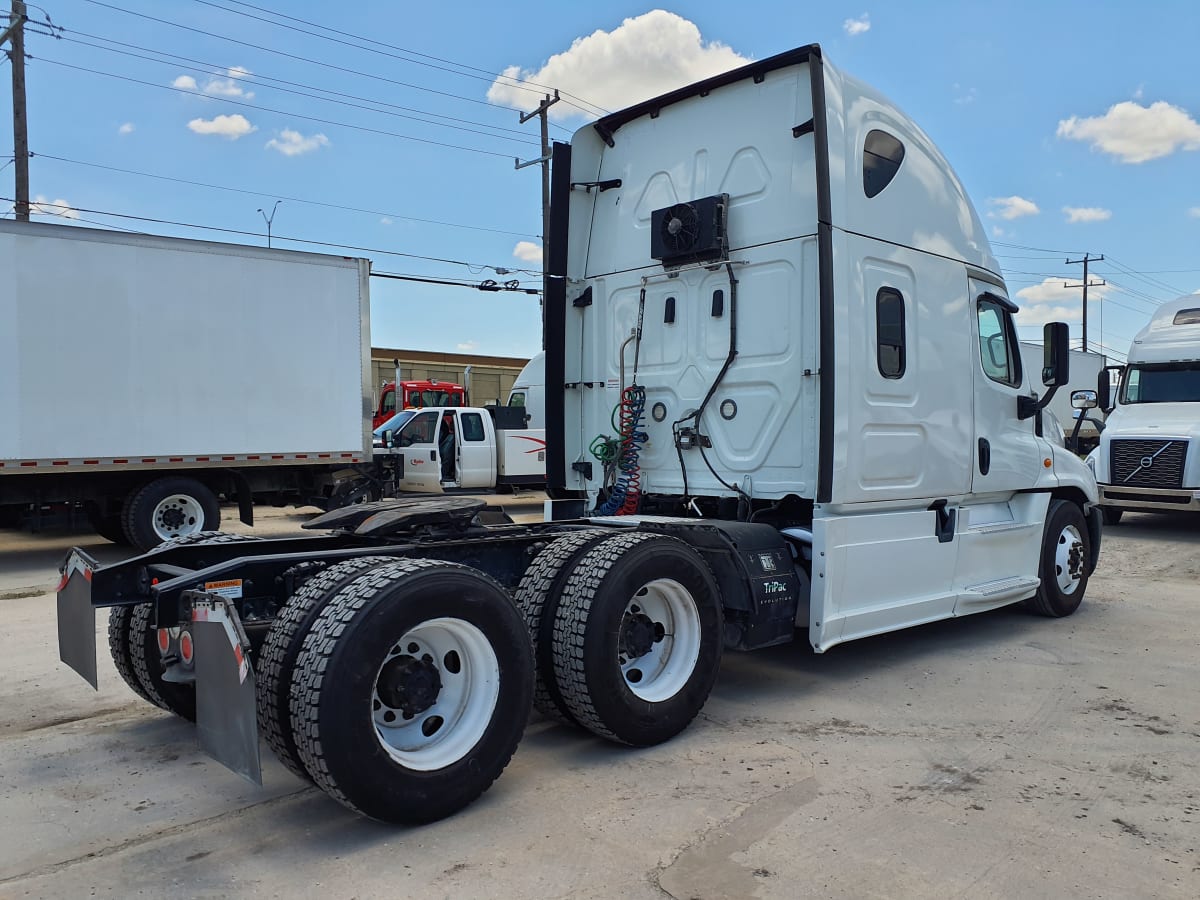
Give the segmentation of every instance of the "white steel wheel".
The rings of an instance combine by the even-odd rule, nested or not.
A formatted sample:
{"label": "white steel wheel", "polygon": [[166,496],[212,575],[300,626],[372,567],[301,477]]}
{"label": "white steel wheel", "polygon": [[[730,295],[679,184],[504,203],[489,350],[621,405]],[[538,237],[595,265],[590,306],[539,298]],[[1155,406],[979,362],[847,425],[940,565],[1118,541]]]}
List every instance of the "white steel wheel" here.
{"label": "white steel wheel", "polygon": [[1060,591],[1065,595],[1070,595],[1078,590],[1083,579],[1086,555],[1086,548],[1081,534],[1076,525],[1071,524],[1064,527],[1059,534],[1055,551],[1055,562],[1056,578]]}
{"label": "white steel wheel", "polygon": [[661,577],[646,584],[629,600],[622,617],[618,647],[618,661],[627,686],[637,697],[648,702],[660,702],[677,694],[691,677],[700,653],[701,631],[699,611],[691,592],[676,580]]}
{"label": "white steel wheel", "polygon": [[159,501],[152,512],[151,526],[156,536],[162,541],[168,540],[200,532],[205,529],[205,512],[197,498],[183,493],[174,493]]}
{"label": "white steel wheel", "polygon": [[428,620],[410,629],[390,650],[375,675],[371,714],[375,732],[382,747],[396,763],[417,771],[434,771],[455,763],[475,747],[485,733],[495,713],[500,691],[499,661],[491,643],[480,629],[464,619],[446,617]]}

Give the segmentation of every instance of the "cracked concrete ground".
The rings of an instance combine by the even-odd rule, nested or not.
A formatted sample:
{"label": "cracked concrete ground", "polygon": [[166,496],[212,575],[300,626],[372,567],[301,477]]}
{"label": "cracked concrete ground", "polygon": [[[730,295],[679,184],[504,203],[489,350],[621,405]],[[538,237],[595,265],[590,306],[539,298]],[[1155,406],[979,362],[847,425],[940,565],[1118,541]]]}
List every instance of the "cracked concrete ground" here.
{"label": "cracked concrete ground", "polygon": [[[52,567],[72,542],[111,559],[121,552],[85,535],[0,535],[0,661],[0,897],[625,897],[637,898],[952,897],[1200,897],[1200,693],[1197,684],[1200,632],[1200,523],[1187,518],[1127,515],[1122,525],[1107,529],[1102,563],[1079,614],[1056,622],[1005,610],[852,643],[816,657],[803,642],[750,654],[727,654],[714,694],[693,727],[667,745],[640,751],[616,747],[534,716],[513,763],[483,799],[450,820],[413,830],[362,821],[268,760],[262,790],[247,784],[197,752],[191,727],[136,700],[103,658],[98,695],[56,661]],[[286,533],[304,517],[273,511],[259,529]]]}

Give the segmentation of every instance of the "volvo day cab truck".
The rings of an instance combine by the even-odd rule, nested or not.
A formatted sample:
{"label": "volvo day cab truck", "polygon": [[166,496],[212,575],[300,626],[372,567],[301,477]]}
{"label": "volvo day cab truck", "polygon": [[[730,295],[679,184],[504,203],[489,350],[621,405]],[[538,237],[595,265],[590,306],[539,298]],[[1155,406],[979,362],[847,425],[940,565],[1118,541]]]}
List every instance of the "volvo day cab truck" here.
{"label": "volvo day cab truck", "polygon": [[1110,407],[1108,372],[1101,373],[1097,397],[1079,397],[1085,408],[1096,404],[1109,413],[1099,446],[1088,458],[1099,483],[1101,505],[1106,523],[1116,525],[1125,510],[1154,511],[1200,511],[1200,297],[1192,293],[1160,306],[1149,323],[1134,338],[1116,390],[1115,404]]}
{"label": "volvo day cab truck", "polygon": [[[104,537],[145,551],[165,540],[219,527],[219,498],[238,499],[242,519],[250,525],[253,502],[329,503],[339,469],[370,460],[368,261],[348,258],[46,224],[0,221],[0,266],[7,284],[0,294],[0,509],[11,520],[38,515],[47,505],[83,505],[95,530]],[[286,414],[301,396],[305,415]]]}
{"label": "volvo day cab truck", "polygon": [[351,808],[388,821],[427,821],[463,808],[500,774],[520,738],[529,702],[552,719],[619,743],[643,747],[666,741],[694,720],[714,684],[723,654],[802,640],[821,653],[852,639],[1019,602],[1047,617],[1069,616],[1081,603],[1102,538],[1095,480],[1083,462],[1044,435],[1038,412],[1069,376],[1065,324],[1048,325],[1044,364],[1031,373],[1021,363],[1011,301],[981,224],[954,172],[924,132],[880,92],[837,70],[814,44],[762,60],[599,119],[554,148],[545,370],[549,518],[539,525],[506,524],[476,500],[444,496],[358,504],[308,523],[326,534],[242,544],[201,540],[102,568],[77,549],[66,560],[59,601],[62,657],[95,682],[94,609],[111,606],[110,651],[133,689],[198,722],[202,745],[232,768],[256,777],[259,733],[287,766]]}

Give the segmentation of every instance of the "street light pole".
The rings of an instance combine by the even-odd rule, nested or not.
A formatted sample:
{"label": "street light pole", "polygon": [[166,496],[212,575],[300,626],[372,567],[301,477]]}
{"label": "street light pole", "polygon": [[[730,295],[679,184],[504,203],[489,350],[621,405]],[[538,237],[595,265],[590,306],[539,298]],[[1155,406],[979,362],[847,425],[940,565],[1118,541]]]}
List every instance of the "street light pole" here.
{"label": "street light pole", "polygon": [[271,248],[271,239],[273,219],[276,211],[282,201],[277,200],[272,209],[270,216],[268,216],[264,210],[260,208],[257,210],[265,220],[267,227],[268,248]]}

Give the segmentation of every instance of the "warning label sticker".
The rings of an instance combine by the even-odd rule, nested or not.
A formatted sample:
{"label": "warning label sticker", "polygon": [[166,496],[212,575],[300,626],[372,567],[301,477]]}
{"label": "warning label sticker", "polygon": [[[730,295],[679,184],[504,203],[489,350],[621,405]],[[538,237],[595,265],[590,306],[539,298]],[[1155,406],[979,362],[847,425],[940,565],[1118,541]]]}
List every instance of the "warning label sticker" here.
{"label": "warning label sticker", "polygon": [[205,592],[214,593],[230,599],[239,599],[243,596],[242,585],[242,579],[231,579],[227,580],[215,581],[205,583],[204,588]]}

